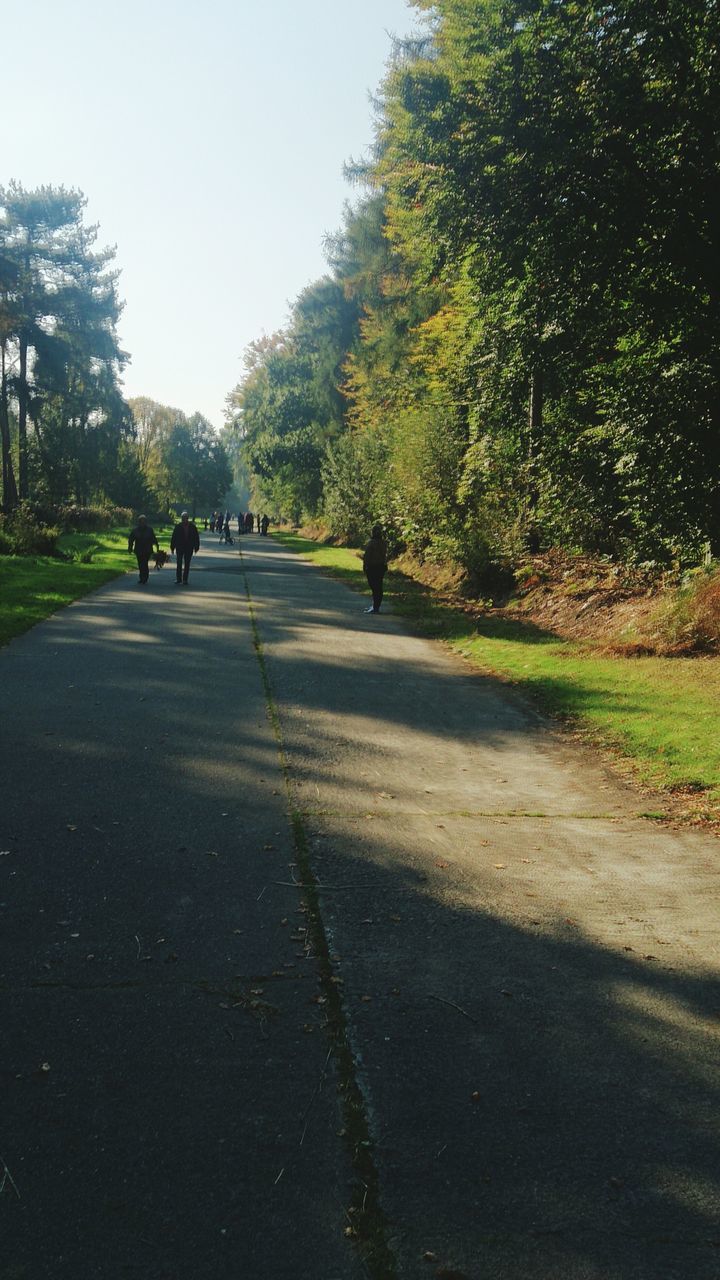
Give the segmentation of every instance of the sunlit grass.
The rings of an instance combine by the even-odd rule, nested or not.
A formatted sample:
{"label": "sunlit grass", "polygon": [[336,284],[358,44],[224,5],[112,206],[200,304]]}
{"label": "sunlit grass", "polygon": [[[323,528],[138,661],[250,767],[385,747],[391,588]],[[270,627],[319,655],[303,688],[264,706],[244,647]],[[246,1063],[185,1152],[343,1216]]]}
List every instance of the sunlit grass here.
{"label": "sunlit grass", "polygon": [[0,556],[0,645],[5,643],[69,603],[135,566],[135,560],[127,551],[128,532],[124,530],[64,535],[60,540],[61,550],[79,555],[90,552],[92,559],[88,564],[76,559],[70,561],[38,556]]}
{"label": "sunlit grass", "polygon": [[[389,573],[386,583],[386,600],[420,632],[442,639],[476,668],[511,681],[549,713],[589,729],[598,741],[615,749],[632,762],[641,781],[664,789],[694,787],[705,792],[704,807],[717,814],[720,804],[720,737],[717,726],[720,709],[720,658],[617,657],[596,653],[589,643],[570,642],[530,624],[487,615],[476,619],[464,611],[438,600],[428,589],[398,573]],[[298,551],[327,572],[360,589],[367,590],[358,551],[325,546],[285,533],[274,536],[287,548]]]}

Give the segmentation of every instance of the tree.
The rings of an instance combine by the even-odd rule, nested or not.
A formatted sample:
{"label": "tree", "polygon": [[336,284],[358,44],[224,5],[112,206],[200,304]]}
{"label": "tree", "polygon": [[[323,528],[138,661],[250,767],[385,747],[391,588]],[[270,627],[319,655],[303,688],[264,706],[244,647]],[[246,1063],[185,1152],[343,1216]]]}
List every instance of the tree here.
{"label": "tree", "polygon": [[0,341],[2,348],[2,417],[4,502],[12,504],[14,475],[9,442],[9,401],[17,405],[17,492],[22,499],[29,496],[31,453],[35,453],[34,482],[48,495],[61,501],[100,493],[113,468],[119,443],[128,427],[128,414],[118,388],[118,377],[126,357],[119,349],[115,328],[120,313],[116,273],[108,269],[114,250],[95,251],[97,228],[83,226],[84,197],[78,192],[46,186],[31,192],[14,183],[0,191]]}
{"label": "tree", "polygon": [[177,417],[162,442],[158,466],[158,480],[160,490],[168,505],[187,505],[194,517],[199,507],[214,508],[219,502],[232,483],[232,473],[224,447],[211,425],[201,414],[196,413],[187,418]]}

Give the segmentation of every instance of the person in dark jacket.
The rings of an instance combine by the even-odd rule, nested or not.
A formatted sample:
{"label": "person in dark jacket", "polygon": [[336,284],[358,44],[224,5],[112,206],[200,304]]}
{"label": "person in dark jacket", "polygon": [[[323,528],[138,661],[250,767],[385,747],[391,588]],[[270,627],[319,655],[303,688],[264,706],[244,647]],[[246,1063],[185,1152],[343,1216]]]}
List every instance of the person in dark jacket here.
{"label": "person in dark jacket", "polygon": [[147,583],[149,576],[149,559],[154,546],[159,553],[159,543],[152,527],[147,524],[147,519],[145,515],[139,515],[136,527],[131,531],[128,541],[128,551],[132,553],[134,549],[137,558],[139,574],[139,583]]}
{"label": "person in dark jacket", "polygon": [[372,536],[365,549],[363,557],[363,566],[373,597],[373,605],[364,612],[379,614],[383,596],[383,582],[385,573],[387,569],[387,549],[381,525],[374,525],[372,531]]}
{"label": "person in dark jacket", "polygon": [[267,536],[270,521],[268,515],[264,513],[261,520],[261,533],[263,536]]}
{"label": "person in dark jacket", "polygon": [[200,543],[198,530],[194,522],[189,520],[188,511],[181,513],[181,520],[174,528],[171,541],[171,552],[176,552],[176,583],[187,585],[190,563],[193,554],[199,550]]}
{"label": "person in dark jacket", "polygon": [[245,516],[245,533],[249,534],[253,532],[253,517],[252,513],[248,511]]}

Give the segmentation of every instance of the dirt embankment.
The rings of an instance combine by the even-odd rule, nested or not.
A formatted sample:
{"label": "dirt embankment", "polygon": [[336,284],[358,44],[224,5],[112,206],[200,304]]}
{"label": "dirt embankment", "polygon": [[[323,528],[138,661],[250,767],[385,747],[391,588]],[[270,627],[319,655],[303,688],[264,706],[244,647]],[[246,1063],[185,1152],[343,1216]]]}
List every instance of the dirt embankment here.
{"label": "dirt embankment", "polygon": [[666,582],[653,582],[620,566],[586,557],[571,557],[558,552],[552,552],[526,563],[518,573],[518,589],[500,610],[504,615],[530,621],[542,628],[568,639],[584,641],[625,655],[658,652],[662,646],[656,620],[661,603],[671,590]]}
{"label": "dirt embankment", "polygon": [[480,602],[470,594],[460,572],[441,566],[424,565],[406,555],[397,564],[399,568],[448,600],[476,614],[479,608],[494,615],[526,622],[570,641],[579,641],[616,656],[687,656],[720,652],[720,572],[715,566],[685,573],[650,574],[602,559],[555,550],[528,558],[515,568],[515,586],[503,595],[496,595],[493,602]]}

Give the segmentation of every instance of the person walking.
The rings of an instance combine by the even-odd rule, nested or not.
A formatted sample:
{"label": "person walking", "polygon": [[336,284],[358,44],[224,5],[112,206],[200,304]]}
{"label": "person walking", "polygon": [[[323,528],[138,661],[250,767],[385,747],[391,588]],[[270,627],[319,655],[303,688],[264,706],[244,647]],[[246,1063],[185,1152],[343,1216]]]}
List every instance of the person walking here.
{"label": "person walking", "polygon": [[138,583],[143,584],[148,583],[149,573],[149,560],[153,547],[159,552],[159,543],[152,527],[147,524],[147,519],[145,515],[139,515],[136,527],[129,534],[128,545],[128,552],[135,551],[138,564],[139,576]]}
{"label": "person walking", "polygon": [[383,535],[382,527],[377,523],[372,529],[372,534],[363,554],[363,566],[367,580],[372,592],[373,605],[364,612],[375,614],[379,613],[383,597],[383,582],[385,573],[387,569],[387,548]]}
{"label": "person walking", "polygon": [[252,512],[248,511],[245,516],[245,530],[246,534],[251,534],[253,531],[253,517]]}
{"label": "person walking", "polygon": [[263,536],[267,536],[268,529],[270,521],[267,514],[263,514],[261,522],[261,533]]}
{"label": "person walking", "polygon": [[181,520],[174,528],[171,540],[171,552],[176,552],[176,583],[187,585],[191,558],[193,554],[199,550],[200,543],[198,530],[194,522],[190,521],[188,512],[181,512]]}
{"label": "person walking", "polygon": [[257,528],[257,532],[261,534],[261,516],[259,512],[256,514]]}

